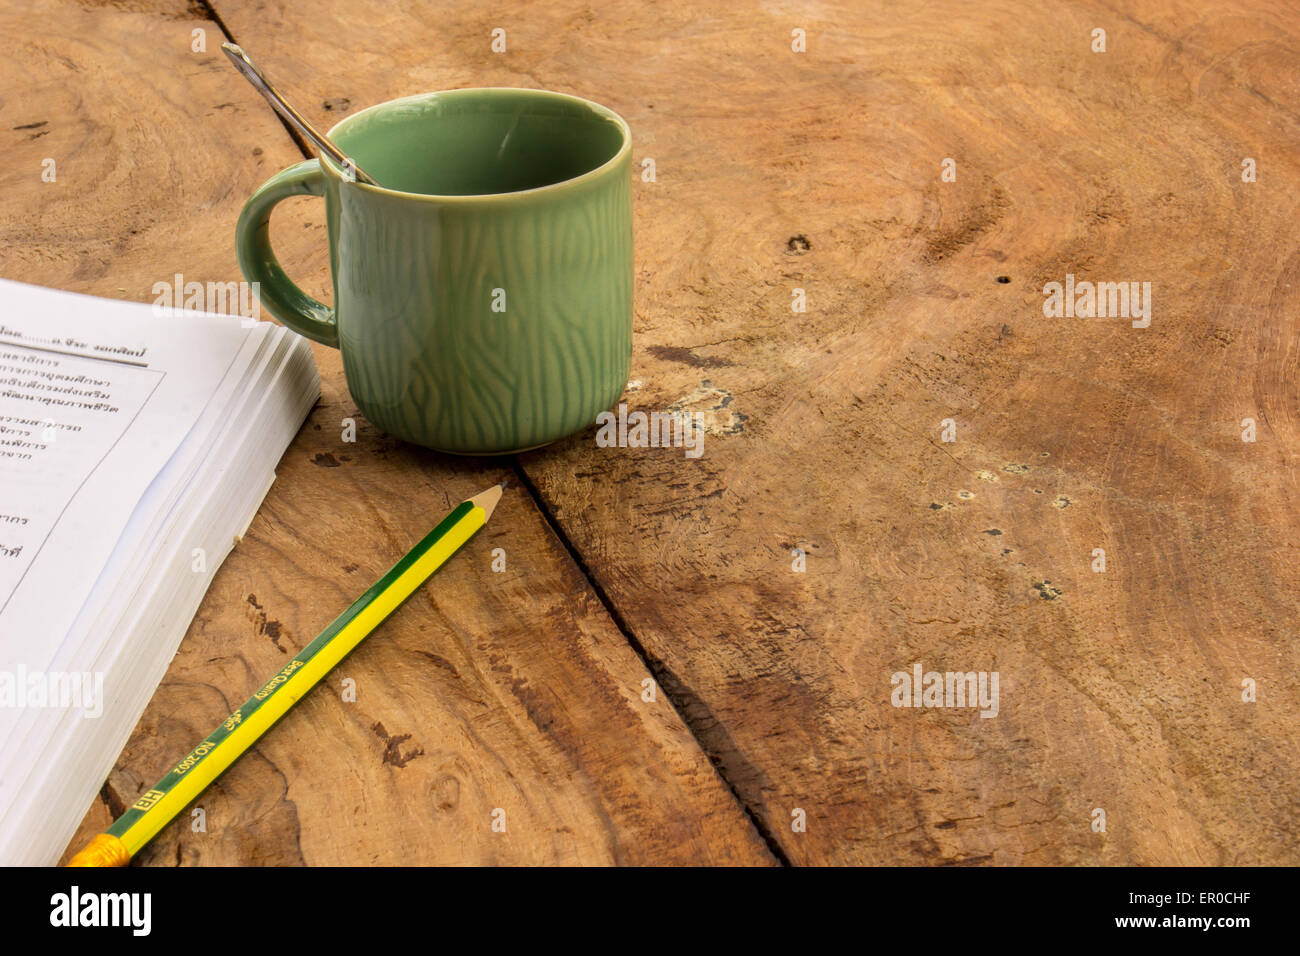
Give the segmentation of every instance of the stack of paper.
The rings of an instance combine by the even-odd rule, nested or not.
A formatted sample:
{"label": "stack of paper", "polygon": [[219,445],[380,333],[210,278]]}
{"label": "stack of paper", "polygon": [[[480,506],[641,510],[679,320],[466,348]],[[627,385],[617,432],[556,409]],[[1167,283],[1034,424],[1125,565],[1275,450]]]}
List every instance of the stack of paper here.
{"label": "stack of paper", "polygon": [[50,864],[57,862],[161,680],[216,570],[251,521],[274,478],[275,466],[319,394],[319,380],[307,342],[281,327],[237,317],[189,312],[160,312],[152,306],[88,297],[0,280],[0,864]]}

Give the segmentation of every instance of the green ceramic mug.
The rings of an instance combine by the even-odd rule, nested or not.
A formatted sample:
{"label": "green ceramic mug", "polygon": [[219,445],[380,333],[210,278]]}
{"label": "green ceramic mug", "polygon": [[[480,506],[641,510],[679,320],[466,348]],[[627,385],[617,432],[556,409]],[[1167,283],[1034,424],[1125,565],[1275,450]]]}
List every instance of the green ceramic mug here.
{"label": "green ceramic mug", "polygon": [[[235,244],[245,279],[259,283],[261,301],[283,324],[316,341],[340,349],[349,392],[364,415],[386,433],[437,450],[460,454],[501,454],[537,447],[584,428],[620,397],[628,379],[631,351],[633,272],[629,128],[623,119],[604,107],[569,95],[522,89],[490,88],[439,92],[396,100],[359,111],[332,128],[329,138],[385,189],[357,183],[329,160],[304,161],[269,179],[247,202],[239,219]],[[304,294],[283,272],[269,243],[269,218],[278,201],[305,193],[325,198],[334,300],[333,309]]]}

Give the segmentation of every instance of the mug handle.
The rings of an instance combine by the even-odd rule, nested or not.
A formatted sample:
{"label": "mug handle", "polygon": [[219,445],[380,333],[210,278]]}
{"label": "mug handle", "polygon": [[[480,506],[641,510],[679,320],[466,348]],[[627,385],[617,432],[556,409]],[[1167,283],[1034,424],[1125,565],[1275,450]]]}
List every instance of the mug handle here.
{"label": "mug handle", "polygon": [[244,206],[236,226],[236,249],[239,266],[246,280],[257,285],[260,299],[283,324],[299,334],[325,345],[338,348],[338,333],[334,310],[305,293],[285,273],[271,247],[269,232],[270,216],[275,205],[287,198],[300,195],[324,196],[325,185],[319,159],[310,159],[281,171],[258,188]]}

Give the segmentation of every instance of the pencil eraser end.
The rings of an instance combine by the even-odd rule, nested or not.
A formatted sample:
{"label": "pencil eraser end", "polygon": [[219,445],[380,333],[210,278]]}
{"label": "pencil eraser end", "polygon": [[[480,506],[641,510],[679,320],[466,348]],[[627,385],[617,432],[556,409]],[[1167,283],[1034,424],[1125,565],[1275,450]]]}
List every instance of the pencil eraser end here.
{"label": "pencil eraser end", "polygon": [[94,837],[86,847],[71,858],[67,864],[68,867],[117,867],[126,866],[130,860],[130,855],[125,846],[118,837],[105,833],[101,833]]}

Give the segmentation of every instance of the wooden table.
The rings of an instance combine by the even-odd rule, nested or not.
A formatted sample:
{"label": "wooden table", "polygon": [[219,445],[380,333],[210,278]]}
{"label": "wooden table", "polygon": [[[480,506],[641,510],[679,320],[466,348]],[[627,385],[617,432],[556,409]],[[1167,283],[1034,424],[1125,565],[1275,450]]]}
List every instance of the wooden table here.
{"label": "wooden table", "polygon": [[[156,281],[237,279],[232,230],[242,202],[268,175],[302,158],[298,144],[218,52],[223,37],[243,43],[291,99],[322,124],[370,103],[426,90],[493,85],[557,88],[609,104],[633,126],[636,170],[653,158],[656,178],[634,184],[638,266],[631,406],[654,411],[678,403],[707,416],[705,450],[597,448],[593,430],[517,459],[459,460],[404,445],[367,425],[348,396],[337,353],[317,348],[324,389],[250,531],[222,566],[169,671],[73,843],[82,844],[411,545],[456,500],[506,476],[514,481],[489,529],[200,801],[207,830],[182,817],[139,857],[143,864],[1295,864],[1300,805],[1297,506],[1300,117],[1300,11],[1284,1],[923,2],[426,4],[151,0],[121,5],[37,0],[0,11],[0,276],[146,302]],[[1077,280],[1151,282],[1151,319],[1045,317],[1045,284]],[[968,708],[892,706],[893,673],[927,670],[999,674],[998,716]],[[287,270],[323,299],[329,290],[322,206],[306,199],[281,208],[273,230]],[[342,441],[345,417],[358,418],[357,442]]]}

